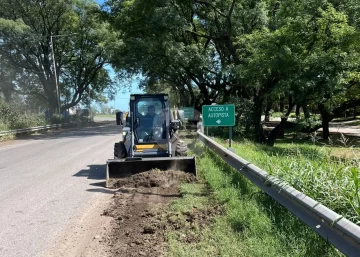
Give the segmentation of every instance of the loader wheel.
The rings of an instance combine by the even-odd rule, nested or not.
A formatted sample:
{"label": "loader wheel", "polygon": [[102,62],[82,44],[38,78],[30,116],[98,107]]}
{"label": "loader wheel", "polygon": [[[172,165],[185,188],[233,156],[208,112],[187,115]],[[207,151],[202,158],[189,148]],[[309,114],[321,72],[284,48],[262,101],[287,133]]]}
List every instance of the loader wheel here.
{"label": "loader wheel", "polygon": [[126,158],[126,150],[125,146],[123,142],[118,142],[120,143],[115,143],[114,148],[114,159],[119,159]]}
{"label": "loader wheel", "polygon": [[175,153],[175,155],[180,157],[183,156],[187,156],[187,146],[182,140],[178,140],[177,143]]}

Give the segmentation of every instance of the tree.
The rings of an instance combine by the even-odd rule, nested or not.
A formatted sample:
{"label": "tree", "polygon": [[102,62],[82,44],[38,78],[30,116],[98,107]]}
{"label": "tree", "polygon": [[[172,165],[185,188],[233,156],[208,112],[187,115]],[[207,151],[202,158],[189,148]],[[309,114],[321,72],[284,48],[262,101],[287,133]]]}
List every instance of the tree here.
{"label": "tree", "polygon": [[[47,103],[50,109],[55,111],[57,104],[56,87],[51,45],[51,36],[53,36],[56,65],[56,71],[59,76],[60,91],[62,95],[62,110],[69,108],[83,101],[100,100],[99,95],[103,94],[105,90],[109,91],[110,97],[114,92],[114,85],[104,67],[111,57],[113,47],[118,43],[114,41],[116,33],[111,31],[107,23],[99,20],[96,14],[98,6],[92,1],[58,0],[35,1],[25,0],[21,1],[3,0],[0,4],[0,55],[20,76],[16,78],[17,87],[22,91]],[[27,81],[27,78],[31,78],[31,82],[24,85],[20,81]],[[65,37],[55,37],[58,35],[69,35]]]}
{"label": "tree", "polygon": [[[295,105],[303,107],[307,120],[311,119],[307,107],[310,104],[318,107],[322,116],[322,125],[324,133],[324,138],[328,139],[328,124],[333,115],[328,115],[324,105],[328,105],[333,102],[334,98],[346,93],[349,86],[357,84],[352,73],[358,66],[358,51],[354,50],[355,38],[355,28],[349,25],[346,14],[336,11],[332,5],[317,6],[314,11],[314,3],[309,4],[312,8],[300,1],[292,7],[294,11],[288,17],[286,11],[290,2],[282,1],[283,6],[278,6],[279,15],[276,21],[270,22],[276,29],[267,28],[253,33],[239,40],[246,50],[243,54],[245,60],[244,64],[238,66],[241,76],[254,85],[255,93],[254,100],[254,120],[255,132],[257,141],[266,142],[272,146],[276,139],[285,128],[294,128],[295,124],[287,122],[287,118]],[[287,96],[289,107],[281,122],[269,135],[268,140],[263,133],[261,123],[261,115],[265,108],[265,100],[276,99],[276,95],[278,99]],[[316,130],[318,126],[311,128]]]}
{"label": "tree", "polygon": [[[247,130],[252,130],[255,141],[273,145],[276,139],[285,129],[298,127],[303,131],[317,130],[319,124],[313,125],[309,107],[319,110],[322,117],[323,137],[327,138],[329,121],[347,106],[357,104],[357,98],[349,98],[349,92],[359,86],[359,46],[358,42],[359,28],[358,12],[360,5],[355,0],[339,1],[316,1],[306,0],[298,1],[284,0],[278,1],[268,0],[264,1],[206,0],[182,1],[146,0],[110,0],[105,15],[115,29],[119,31],[121,44],[111,62],[120,69],[133,74],[142,73],[145,78],[142,84],[147,91],[167,90],[178,96],[179,102],[194,106],[200,111],[203,104],[244,101],[251,107],[247,124]],[[261,117],[275,105],[284,105],[285,101],[289,105],[280,124],[266,137],[263,130]],[[288,122],[287,118],[295,106],[298,114],[301,106],[304,111],[305,119],[300,125]]]}
{"label": "tree", "polygon": [[172,87],[177,92],[187,92],[181,96],[183,102],[190,98],[189,105],[195,105],[201,111],[201,105],[227,101],[226,96],[232,93],[232,88],[239,86],[238,79],[234,76],[233,67],[241,61],[238,56],[235,40],[240,34],[249,33],[254,29],[259,28],[264,25],[264,2],[245,1],[243,5],[237,4],[235,0],[201,1],[151,1],[138,0],[134,1],[108,1],[111,11],[111,20],[115,28],[120,30],[124,44],[119,53],[120,61],[114,59],[114,64],[125,68],[129,72],[142,72],[144,77],[150,81],[162,80]]}
{"label": "tree", "polygon": [[[15,91],[15,85],[12,79],[16,76],[14,73],[14,72],[7,64],[6,60],[4,60],[2,59],[1,63],[4,64],[1,68],[0,71],[0,97],[4,98],[4,100],[8,102],[10,101],[12,96]],[[1,55],[0,57],[1,59]]]}

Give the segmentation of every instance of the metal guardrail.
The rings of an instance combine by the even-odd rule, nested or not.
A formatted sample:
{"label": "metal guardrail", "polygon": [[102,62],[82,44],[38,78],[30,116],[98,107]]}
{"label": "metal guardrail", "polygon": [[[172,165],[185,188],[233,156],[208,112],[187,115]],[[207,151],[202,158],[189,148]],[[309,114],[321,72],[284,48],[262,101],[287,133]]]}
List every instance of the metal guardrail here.
{"label": "metal guardrail", "polygon": [[41,126],[34,127],[23,129],[19,129],[15,130],[7,131],[0,132],[0,137],[3,136],[13,134],[19,134],[23,133],[34,132],[49,129],[64,127],[71,125],[70,123],[65,123],[63,124],[57,124]]}
{"label": "metal guardrail", "polygon": [[268,173],[245,160],[208,137],[200,131],[197,131],[199,138],[205,145],[216,153],[227,163],[247,178],[271,197],[290,211],[303,222],[310,227],[317,233],[343,253],[348,256],[360,256],[360,227],[311,198],[281,181],[277,178],[269,175]]}

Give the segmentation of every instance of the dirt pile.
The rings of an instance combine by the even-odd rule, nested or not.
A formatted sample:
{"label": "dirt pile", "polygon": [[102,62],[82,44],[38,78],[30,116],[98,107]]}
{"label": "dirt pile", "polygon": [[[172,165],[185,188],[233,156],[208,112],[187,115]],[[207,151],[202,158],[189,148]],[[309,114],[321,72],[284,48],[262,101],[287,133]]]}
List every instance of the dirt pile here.
{"label": "dirt pile", "polygon": [[111,207],[104,211],[104,215],[110,216],[114,218],[114,222],[111,232],[105,241],[112,249],[110,255],[113,256],[165,256],[166,247],[164,233],[167,225],[162,225],[163,221],[163,216],[166,211],[169,202],[180,196],[179,191],[179,186],[181,182],[195,182],[197,178],[193,175],[179,171],[166,171],[152,170],[147,172],[136,174],[127,178],[118,179],[113,185],[119,188],[114,197],[114,201]]}
{"label": "dirt pile", "polygon": [[115,193],[113,205],[105,211],[104,215],[110,216],[114,218],[111,231],[107,238],[103,241],[111,247],[110,256],[165,256],[167,250],[166,237],[168,230],[175,231],[179,236],[179,240],[185,243],[197,243],[200,239],[199,232],[203,228],[210,225],[214,217],[223,214],[222,206],[214,205],[204,210],[200,210],[194,207],[191,211],[181,212],[170,211],[169,202],[181,196],[179,192],[179,186],[181,182],[196,182],[197,180],[194,175],[177,171],[170,171],[164,172],[157,170],[153,170],[147,172],[136,174],[125,179],[120,179],[116,184],[121,188]]}
{"label": "dirt pile", "polygon": [[156,169],[141,173],[135,174],[127,178],[117,179],[113,179],[113,184],[111,185],[115,188],[120,188],[124,186],[129,187],[136,187],[134,188],[143,187],[149,188],[152,187],[177,187],[180,183],[184,182],[188,183],[195,182],[196,178],[193,174],[187,173],[180,171],[163,171]]}

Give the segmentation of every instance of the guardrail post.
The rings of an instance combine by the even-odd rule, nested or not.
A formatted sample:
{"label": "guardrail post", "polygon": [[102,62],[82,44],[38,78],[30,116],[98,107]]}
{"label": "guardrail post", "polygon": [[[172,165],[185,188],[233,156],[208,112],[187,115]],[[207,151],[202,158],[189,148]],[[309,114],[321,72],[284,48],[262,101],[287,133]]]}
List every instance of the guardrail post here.
{"label": "guardrail post", "polygon": [[232,147],[232,126],[229,126],[229,146],[228,150],[235,153],[235,151]]}

